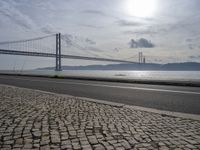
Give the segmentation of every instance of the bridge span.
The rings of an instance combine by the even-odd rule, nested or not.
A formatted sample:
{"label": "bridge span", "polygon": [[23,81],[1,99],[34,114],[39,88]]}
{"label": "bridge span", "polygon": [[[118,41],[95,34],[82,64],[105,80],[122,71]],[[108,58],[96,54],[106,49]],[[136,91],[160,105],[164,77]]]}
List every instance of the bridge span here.
{"label": "bridge span", "polygon": [[[80,59],[84,60],[101,61],[109,62],[128,63],[137,63],[135,62],[126,60],[114,59],[108,58],[92,57],[73,55],[63,54],[62,51],[62,36],[59,32],[58,34],[54,34],[47,36],[29,39],[16,41],[10,41],[0,42],[0,54],[15,55],[27,56],[44,57],[48,57],[55,58],[56,60],[55,70],[57,71],[61,71],[62,70],[61,59]],[[45,40],[50,38],[53,38],[53,41],[49,42],[51,45],[45,46],[41,44],[41,40]],[[81,47],[76,44],[76,45],[79,49]]]}

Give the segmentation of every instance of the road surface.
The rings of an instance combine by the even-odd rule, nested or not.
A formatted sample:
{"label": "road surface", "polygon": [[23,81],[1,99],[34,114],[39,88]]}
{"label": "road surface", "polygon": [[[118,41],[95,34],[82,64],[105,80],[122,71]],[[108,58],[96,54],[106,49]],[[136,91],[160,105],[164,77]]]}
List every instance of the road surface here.
{"label": "road surface", "polygon": [[28,88],[35,89],[57,93],[73,95],[74,96],[91,98],[95,99],[121,103],[157,109],[164,110],[196,114],[200,114],[200,88],[198,87],[173,86],[159,85],[139,84],[111,82],[90,81],[84,80],[61,79],[51,78],[34,77],[16,76],[10,76],[0,75],[0,84],[5,84]]}

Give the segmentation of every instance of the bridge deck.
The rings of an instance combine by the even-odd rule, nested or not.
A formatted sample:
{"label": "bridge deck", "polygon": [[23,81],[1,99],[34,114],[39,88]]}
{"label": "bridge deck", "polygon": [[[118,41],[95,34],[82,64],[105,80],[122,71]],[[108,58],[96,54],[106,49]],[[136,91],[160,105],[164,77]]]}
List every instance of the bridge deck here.
{"label": "bridge deck", "polygon": [[[0,49],[0,54],[16,55],[29,56],[45,57],[51,57],[56,58],[56,54],[52,53],[48,53],[36,52],[20,51],[14,50],[8,50]],[[99,61],[117,62],[124,63],[137,63],[135,62],[123,60],[111,59],[105,58],[89,57],[83,56],[67,55],[61,55],[61,58],[76,59],[88,60]]]}

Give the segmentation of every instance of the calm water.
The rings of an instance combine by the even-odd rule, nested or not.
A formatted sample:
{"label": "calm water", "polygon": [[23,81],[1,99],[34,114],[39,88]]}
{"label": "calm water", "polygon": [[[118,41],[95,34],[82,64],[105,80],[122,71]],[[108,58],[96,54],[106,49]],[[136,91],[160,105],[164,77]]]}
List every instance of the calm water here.
{"label": "calm water", "polygon": [[[89,77],[108,78],[129,79],[146,80],[167,80],[186,81],[200,81],[200,71],[104,71],[78,70],[80,71],[72,70],[65,70],[60,72],[56,72],[51,70],[47,70],[43,71],[41,70],[39,71],[24,71],[20,73],[25,74],[31,74],[50,75],[55,75],[66,76],[85,77]],[[13,71],[10,71],[10,73],[13,73]]]}

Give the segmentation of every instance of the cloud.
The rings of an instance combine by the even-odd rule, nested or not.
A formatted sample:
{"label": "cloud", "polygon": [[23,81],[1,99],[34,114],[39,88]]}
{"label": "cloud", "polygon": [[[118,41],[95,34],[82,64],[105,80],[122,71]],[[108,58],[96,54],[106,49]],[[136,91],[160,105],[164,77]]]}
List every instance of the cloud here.
{"label": "cloud", "polygon": [[192,42],[194,40],[190,38],[189,38],[185,40],[187,41],[185,42]]}
{"label": "cloud", "polygon": [[120,20],[119,19],[116,23],[120,26],[141,26],[142,24],[142,23],[134,21]]}
{"label": "cloud", "polygon": [[191,50],[194,49],[194,45],[192,44],[188,44],[188,48]]}
{"label": "cloud", "polygon": [[88,44],[95,45],[96,43],[96,42],[87,38],[85,40]]}
{"label": "cloud", "polygon": [[69,34],[63,34],[62,33],[61,38],[65,43],[67,47],[69,47],[73,46],[73,36]]}
{"label": "cloud", "polygon": [[128,30],[123,32],[125,34],[127,34],[136,35],[134,34],[139,35],[148,35],[153,36],[151,35],[157,34],[157,32],[149,30],[145,30],[135,31]]}
{"label": "cloud", "polygon": [[61,39],[64,41],[63,45],[64,43],[66,47],[76,47],[76,48],[85,50],[86,49],[89,47],[92,49],[96,49],[97,51],[97,48],[91,46],[97,45],[96,44],[96,42],[88,38],[86,38],[82,37],[69,34],[62,34]]}
{"label": "cloud", "polygon": [[104,51],[96,47],[88,46],[84,48],[86,49],[93,53],[96,52],[102,52]]}
{"label": "cloud", "polygon": [[77,24],[84,27],[97,29],[102,29],[104,27],[100,26],[93,25],[83,24]]}
{"label": "cloud", "polygon": [[200,54],[199,56],[189,56],[189,58],[194,59],[199,59],[200,58]]}
{"label": "cloud", "polygon": [[155,47],[155,45],[146,39],[145,38],[141,38],[138,40],[131,39],[130,43],[129,41],[130,48],[151,48]]}
{"label": "cloud", "polygon": [[89,10],[91,9],[87,10],[81,11],[81,13],[89,14],[98,16],[111,18],[113,19],[117,19],[119,18],[114,15],[111,15],[98,10]]}
{"label": "cloud", "polygon": [[85,10],[80,13],[82,13],[93,14],[103,16],[107,16],[104,12],[96,10]]}
{"label": "cloud", "polygon": [[47,24],[47,25],[41,28],[41,30],[43,33],[50,34],[57,33],[55,31],[55,27],[53,25],[49,24]]}
{"label": "cloud", "polygon": [[120,50],[120,48],[114,48],[114,52],[119,52]]}
{"label": "cloud", "polygon": [[1,15],[6,18],[7,18],[11,21],[20,26],[26,29],[32,29],[35,25],[34,21],[25,14],[20,11],[20,10],[15,7],[15,4],[11,3],[8,1],[0,1],[0,15]]}

